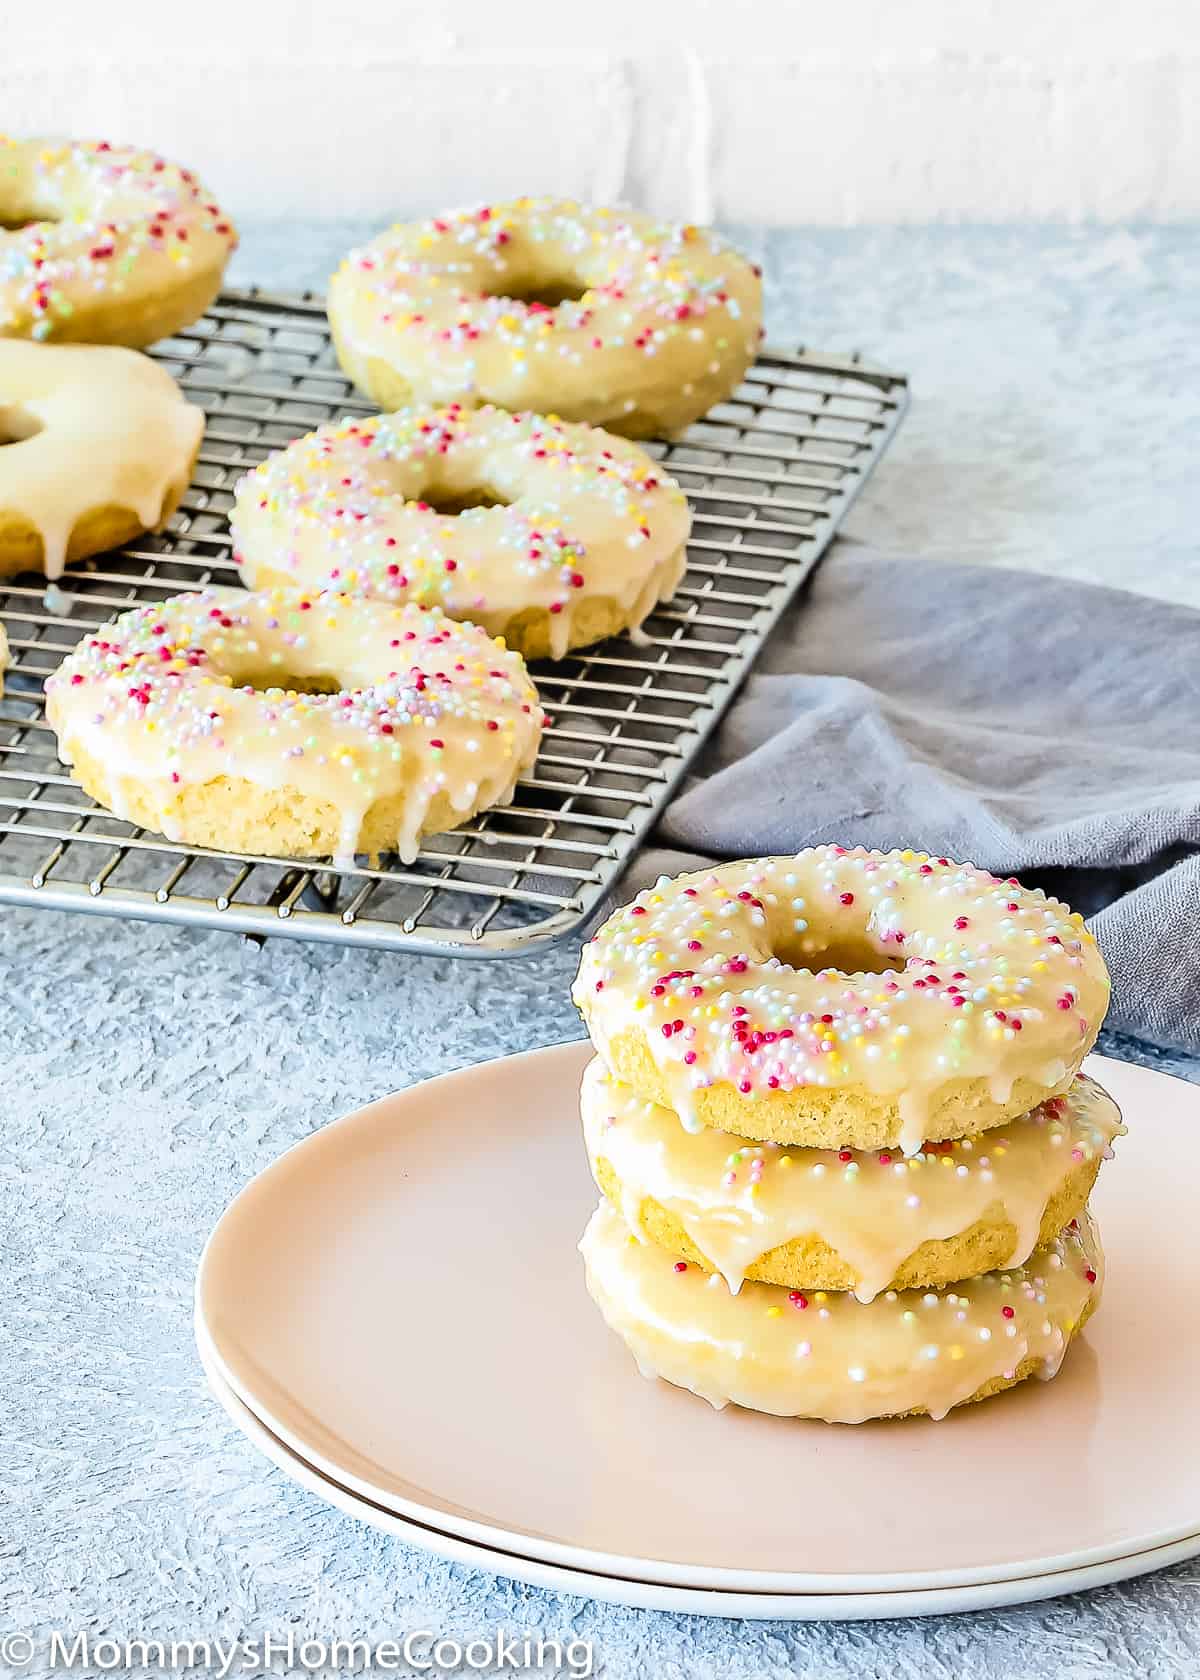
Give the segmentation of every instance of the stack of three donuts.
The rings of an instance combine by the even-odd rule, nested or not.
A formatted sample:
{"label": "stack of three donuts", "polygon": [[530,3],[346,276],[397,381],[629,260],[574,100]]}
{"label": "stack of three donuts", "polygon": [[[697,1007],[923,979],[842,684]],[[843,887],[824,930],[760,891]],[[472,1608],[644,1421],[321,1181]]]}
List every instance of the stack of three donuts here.
{"label": "stack of three donuts", "polygon": [[823,846],[786,858],[742,862],[656,884],[611,918],[585,950],[574,994],[598,1054],[583,1077],[582,1114],[589,1159],[603,1199],[581,1242],[592,1297],[643,1368],[722,1406],[729,1402],[779,1415],[847,1422],[920,1413],[936,1417],[1033,1376],[1051,1377],[1099,1300],[1104,1260],[1086,1200],[1122,1124],[1113,1099],[1079,1070],[1108,1005],[1105,965],[1079,917],[1043,894],[943,858]]}

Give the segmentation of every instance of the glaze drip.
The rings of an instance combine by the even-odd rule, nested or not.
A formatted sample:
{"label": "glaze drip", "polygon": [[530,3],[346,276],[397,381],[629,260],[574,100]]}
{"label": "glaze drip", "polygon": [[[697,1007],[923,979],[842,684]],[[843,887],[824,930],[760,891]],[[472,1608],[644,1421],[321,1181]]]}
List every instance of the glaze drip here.
{"label": "glaze drip", "polygon": [[1123,1131],[1117,1106],[1095,1081],[1081,1075],[1064,1097],[1052,1098],[1029,1114],[974,1138],[929,1145],[907,1160],[888,1151],[817,1149],[758,1142],[707,1128],[689,1136],[671,1111],[645,1101],[607,1074],[597,1058],[584,1074],[580,1105],[590,1162],[607,1161],[621,1183],[621,1217],[639,1235],[641,1203],[649,1197],[676,1217],[691,1240],[736,1294],[748,1270],[770,1251],[797,1238],[816,1235],[855,1272],[857,1299],[867,1303],[891,1283],[903,1262],[922,1244],[956,1237],[984,1218],[1011,1223],[1015,1236],[1005,1264],[1021,1266],[1037,1244],[1046,1207],[1071,1173],[1110,1156],[1112,1140]]}
{"label": "glaze drip", "polygon": [[769,1284],[748,1283],[734,1296],[722,1278],[637,1241],[616,1211],[602,1202],[580,1242],[590,1291],[607,1323],[627,1344],[643,1372],[689,1389],[720,1409],[730,1402],[774,1415],[853,1423],[920,1410],[938,1419],[988,1385],[1014,1377],[1027,1359],[1042,1379],[1056,1375],[1071,1337],[1097,1302],[1103,1283],[1103,1258],[1095,1227],[1086,1215],[1021,1268],[992,1272],[940,1291],[889,1291],[866,1306],[847,1293],[790,1291]]}

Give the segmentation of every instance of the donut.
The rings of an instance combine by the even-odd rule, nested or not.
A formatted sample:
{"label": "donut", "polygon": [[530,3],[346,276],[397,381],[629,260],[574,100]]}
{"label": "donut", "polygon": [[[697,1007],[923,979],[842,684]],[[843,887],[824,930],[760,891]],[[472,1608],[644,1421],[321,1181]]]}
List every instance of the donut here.
{"label": "donut", "polygon": [[141,347],[174,333],[201,316],[215,296],[237,238],[233,226],[192,173],[147,151],[100,142],[0,138],[0,336]]}
{"label": "donut", "polygon": [[1067,1347],[1098,1304],[1103,1282],[1103,1257],[1096,1229],[1086,1214],[1020,1268],[992,1271],[942,1291],[889,1290],[866,1305],[849,1293],[803,1292],[751,1281],[734,1296],[723,1278],[638,1240],[607,1201],[600,1204],[581,1240],[588,1288],[609,1327],[626,1343],[643,1372],[690,1390],[718,1409],[729,1403],[778,1416],[857,1424],[875,1418],[925,1414],[939,1420],[956,1406],[984,1399],[1033,1375],[1049,1380],[1059,1369]]}
{"label": "donut", "polygon": [[132,610],[78,645],[46,683],[47,719],[57,733],[61,755],[89,794],[118,817],[179,842],[277,857],[332,857],[338,862],[394,850],[411,862],[422,835],[449,829],[484,808],[510,799],[518,775],[534,759],[544,719],[522,660],[470,625],[457,624],[438,611],[347,596],[211,589]]}
{"label": "donut", "polygon": [[675,1110],[686,1125],[707,1125],[760,1141],[917,1153],[923,1142],[975,1135],[1067,1091],[1100,1028],[1110,989],[1103,961],[1081,918],[1056,900],[971,866],[909,850],[883,853],[828,844],[787,857],[734,862],[658,883],[611,916],[585,948],[572,995],[609,1070],[644,1098]]}
{"label": "donut", "polygon": [[0,577],[38,569],[51,579],[60,577],[65,564],[107,550],[166,523],[188,485],[206,421],[202,410],[188,403],[166,370],[146,357],[123,348],[45,345],[0,339]]}
{"label": "donut", "polygon": [[761,334],[760,272],[711,231],[689,226],[667,226],[637,212],[589,207],[557,198],[521,198],[509,203],[444,214],[423,222],[397,225],[347,257],[331,280],[327,310],[338,357],[346,373],[385,410],[426,403],[489,403],[516,411],[533,410],[606,427],[631,437],[672,436],[731,394],[756,355]]}
{"label": "donut", "polygon": [[231,519],[235,556],[250,587],[284,585],[349,590],[385,600],[440,606],[453,618],[476,622],[526,657],[562,657],[568,650],[639,625],[657,603],[672,593],[682,575],[690,518],[684,494],[638,446],[597,429],[489,407],[467,410],[452,404],[326,426],[271,456],[240,482]]}
{"label": "donut", "polygon": [[1081,1213],[1113,1138],[1124,1131],[1116,1104],[1096,1082],[1081,1074],[1067,1093],[982,1136],[933,1145],[906,1159],[898,1153],[802,1148],[738,1138],[715,1129],[686,1132],[673,1112],[642,1100],[610,1076],[597,1057],[586,1070],[580,1095],[585,1140],[595,1181],[636,1235],[722,1276],[735,1294],[746,1278],[799,1289],[851,1290],[865,1303],[887,1288],[939,1288],[985,1271],[1021,1265]]}

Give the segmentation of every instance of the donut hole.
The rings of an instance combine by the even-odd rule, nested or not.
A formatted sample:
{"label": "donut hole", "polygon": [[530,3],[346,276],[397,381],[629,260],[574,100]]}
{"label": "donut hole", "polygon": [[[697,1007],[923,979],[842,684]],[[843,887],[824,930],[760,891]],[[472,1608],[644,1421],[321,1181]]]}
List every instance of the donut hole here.
{"label": "donut hole", "polygon": [[290,692],[317,695],[327,695],[342,692],[346,685],[337,677],[327,673],[296,673],[276,668],[254,669],[238,669],[235,679],[237,686],[260,692],[283,689]]}
{"label": "donut hole", "polygon": [[43,422],[34,413],[18,404],[6,405],[0,402],[0,446],[17,444],[33,437],[43,430]]}
{"label": "donut hole", "polygon": [[772,951],[779,961],[796,970],[818,973],[830,971],[845,975],[862,974],[888,974],[902,971],[906,965],[903,956],[882,951],[865,933],[857,934],[850,930],[831,932],[814,927],[802,934],[793,930],[785,931],[772,940]]}
{"label": "donut hole", "polygon": [[449,487],[436,487],[423,492],[418,501],[419,506],[442,516],[455,517],[470,510],[512,506],[509,500],[489,486],[480,485],[461,489],[453,489]]}
{"label": "donut hole", "polygon": [[418,462],[383,459],[372,460],[366,468],[367,481],[374,492],[398,499],[417,511],[452,518],[471,511],[511,507],[514,499],[486,475],[482,462],[451,458]]}
{"label": "donut hole", "polygon": [[518,277],[504,283],[503,290],[496,294],[509,301],[527,306],[537,306],[553,310],[563,303],[580,301],[588,286],[579,277],[565,274]]}
{"label": "donut hole", "polygon": [[54,225],[63,219],[52,207],[27,200],[6,202],[0,201],[0,233],[19,233],[33,227]]}

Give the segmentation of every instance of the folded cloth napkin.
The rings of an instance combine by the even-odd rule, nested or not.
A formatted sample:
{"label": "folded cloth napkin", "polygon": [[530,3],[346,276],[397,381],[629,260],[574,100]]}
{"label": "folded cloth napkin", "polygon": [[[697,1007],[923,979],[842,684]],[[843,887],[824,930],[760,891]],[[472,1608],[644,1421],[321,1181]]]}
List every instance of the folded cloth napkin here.
{"label": "folded cloth napkin", "polygon": [[1032,573],[879,556],[847,542],[835,546],[772,638],[724,721],[635,866],[634,886],[715,859],[788,852],[829,840],[881,849],[910,846],[1012,875],[1064,898],[1089,917],[1115,982],[1109,1025],[1157,1042],[1200,1051],[1200,612],[1149,598]]}

